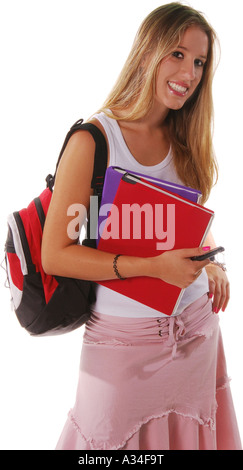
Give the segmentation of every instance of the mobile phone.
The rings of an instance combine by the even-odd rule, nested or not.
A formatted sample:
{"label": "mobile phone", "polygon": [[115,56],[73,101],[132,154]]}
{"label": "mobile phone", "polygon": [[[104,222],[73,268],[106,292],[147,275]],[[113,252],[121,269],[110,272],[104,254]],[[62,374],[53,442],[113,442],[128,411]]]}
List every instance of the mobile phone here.
{"label": "mobile phone", "polygon": [[214,256],[219,253],[223,252],[225,249],[221,246],[214,249],[204,253],[204,254],[197,256],[191,257],[192,260],[201,261],[202,261],[209,258],[212,261],[214,261]]}

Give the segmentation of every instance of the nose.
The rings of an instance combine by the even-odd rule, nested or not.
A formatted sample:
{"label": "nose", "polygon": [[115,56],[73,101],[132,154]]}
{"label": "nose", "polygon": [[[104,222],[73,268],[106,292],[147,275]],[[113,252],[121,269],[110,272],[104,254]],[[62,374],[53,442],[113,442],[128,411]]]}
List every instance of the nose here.
{"label": "nose", "polygon": [[189,80],[192,81],[195,79],[196,75],[195,65],[194,60],[188,58],[188,59],[183,61],[182,68],[183,75],[185,79],[185,80]]}

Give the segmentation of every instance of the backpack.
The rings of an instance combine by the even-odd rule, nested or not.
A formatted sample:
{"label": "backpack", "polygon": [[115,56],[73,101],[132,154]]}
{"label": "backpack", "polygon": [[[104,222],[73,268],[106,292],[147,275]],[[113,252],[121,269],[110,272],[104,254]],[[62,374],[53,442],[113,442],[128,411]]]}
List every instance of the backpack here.
{"label": "backpack", "polygon": [[[31,201],[28,207],[10,214],[7,221],[8,227],[8,233],[5,248],[5,258],[8,283],[10,288],[12,305],[20,324],[32,335],[51,335],[64,333],[74,330],[86,322],[90,315],[90,306],[95,300],[95,294],[96,282],[49,275],[44,272],[41,262],[41,252],[42,234],[46,216],[52,195],[56,172],[54,176],[48,175],[46,179],[46,188],[38,197]],[[105,173],[107,165],[107,148],[105,139],[103,134],[94,124],[88,123],[83,124],[83,120],[79,120],[71,128],[66,137],[57,162],[56,170],[68,141],[73,133],[81,129],[88,130],[94,138],[96,145],[93,175],[91,185],[94,190],[94,194],[98,197],[98,208],[100,204]],[[95,241],[87,239],[82,244],[95,248]]]}

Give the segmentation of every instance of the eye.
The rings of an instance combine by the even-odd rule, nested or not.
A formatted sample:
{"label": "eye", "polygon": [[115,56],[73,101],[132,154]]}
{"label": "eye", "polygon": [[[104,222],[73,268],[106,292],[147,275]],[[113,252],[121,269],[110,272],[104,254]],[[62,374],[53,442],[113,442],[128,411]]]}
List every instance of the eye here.
{"label": "eye", "polygon": [[206,62],[201,61],[203,60],[197,59],[195,61],[195,66],[200,67],[204,67],[205,63]]}
{"label": "eye", "polygon": [[172,53],[172,56],[178,58],[179,59],[183,59],[184,57],[183,53],[179,51],[176,51]]}

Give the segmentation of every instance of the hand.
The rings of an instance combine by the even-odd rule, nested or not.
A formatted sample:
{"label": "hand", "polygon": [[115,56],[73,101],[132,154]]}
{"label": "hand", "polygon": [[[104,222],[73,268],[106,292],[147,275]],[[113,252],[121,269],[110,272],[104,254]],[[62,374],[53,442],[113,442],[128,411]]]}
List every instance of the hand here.
{"label": "hand", "polygon": [[226,274],[221,268],[211,263],[206,266],[206,271],[208,276],[209,282],[209,298],[213,298],[213,309],[214,313],[218,313],[221,308],[224,312],[229,302],[230,294],[230,285]]}
{"label": "hand", "polygon": [[195,261],[191,260],[191,257],[206,253],[201,246],[200,248],[186,249],[172,250],[167,251],[152,259],[153,269],[152,276],[159,278],[168,283],[184,289],[194,282],[201,273],[203,268],[210,263],[209,259],[202,261]]}

